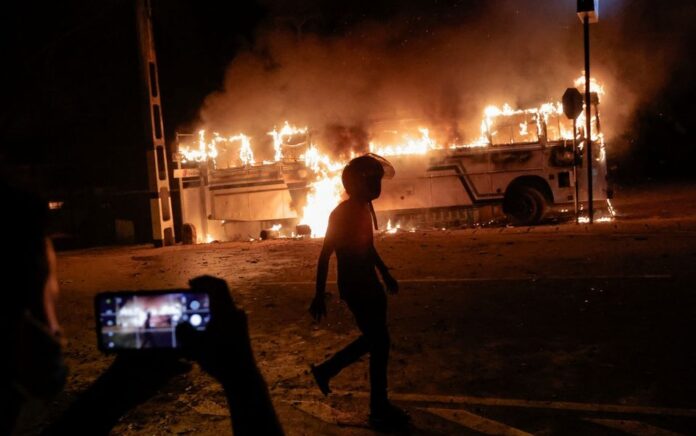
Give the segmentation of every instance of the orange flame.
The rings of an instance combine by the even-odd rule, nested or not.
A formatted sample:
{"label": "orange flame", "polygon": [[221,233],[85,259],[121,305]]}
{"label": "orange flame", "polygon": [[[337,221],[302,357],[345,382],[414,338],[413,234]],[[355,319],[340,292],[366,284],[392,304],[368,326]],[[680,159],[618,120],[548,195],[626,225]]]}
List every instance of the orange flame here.
{"label": "orange flame", "polygon": [[373,143],[369,144],[370,152],[383,156],[410,155],[417,154],[421,155],[426,154],[429,150],[442,148],[430,138],[428,129],[420,127],[418,129],[421,134],[420,138],[415,138],[408,135],[404,135],[404,144],[382,146],[378,146]]}
{"label": "orange flame", "polygon": [[[216,161],[220,155],[220,148],[227,149],[234,143],[240,143],[239,158],[242,165],[251,165],[255,164],[253,152],[251,145],[251,140],[248,136],[241,133],[237,135],[226,138],[220,135],[216,132],[213,133],[213,137],[209,143],[206,139],[205,130],[199,130],[198,148],[195,148],[180,144],[178,152],[183,156],[183,162],[194,162],[213,161],[213,163],[217,163]],[[235,166],[236,162],[230,162],[227,166]]]}
{"label": "orange flame", "polygon": [[289,124],[286,120],[283,126],[280,130],[275,129],[267,133],[272,136],[274,145],[275,154],[274,159],[276,162],[282,160],[283,157],[282,148],[285,140],[290,137],[297,134],[303,134],[307,133],[307,127],[301,128],[296,127]]}

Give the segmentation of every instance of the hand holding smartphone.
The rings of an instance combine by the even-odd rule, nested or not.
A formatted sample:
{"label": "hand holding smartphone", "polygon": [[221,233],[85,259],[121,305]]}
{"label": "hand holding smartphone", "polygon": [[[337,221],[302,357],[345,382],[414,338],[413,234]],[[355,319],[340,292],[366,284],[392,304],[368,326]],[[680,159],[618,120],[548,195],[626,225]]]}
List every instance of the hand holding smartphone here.
{"label": "hand holding smartphone", "polygon": [[151,349],[156,350],[177,349],[181,347],[176,335],[176,326],[185,322],[198,331],[204,331],[211,320],[210,295],[206,292],[187,289],[171,289],[173,290],[103,292],[95,296],[95,314],[98,346],[101,351],[109,353],[118,351]]}
{"label": "hand holding smartphone", "polygon": [[[95,296],[95,313],[99,349],[107,353],[120,352],[112,365],[95,385],[94,393],[108,403],[118,399],[117,404],[89,409],[88,413],[79,412],[76,416],[88,415],[98,417],[100,413],[112,412],[114,420],[122,416],[121,412],[146,399],[169,378],[188,369],[181,366],[181,356],[198,362],[203,369],[222,384],[229,404],[234,434],[257,434],[282,435],[283,431],[275,413],[266,384],[255,362],[248,331],[248,324],[245,312],[236,306],[225,280],[210,276],[200,276],[189,281],[191,288],[153,291],[125,291],[100,293]],[[93,406],[103,403],[90,398],[83,403]],[[164,352],[148,353],[143,350],[174,350],[174,353]],[[133,382],[135,374],[139,381]]]}

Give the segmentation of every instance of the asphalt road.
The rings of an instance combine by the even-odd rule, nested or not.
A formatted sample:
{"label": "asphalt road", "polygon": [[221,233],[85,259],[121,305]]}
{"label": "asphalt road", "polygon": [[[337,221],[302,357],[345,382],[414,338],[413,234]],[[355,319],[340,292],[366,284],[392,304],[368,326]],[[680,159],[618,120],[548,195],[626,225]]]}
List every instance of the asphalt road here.
{"label": "asphalt road", "polygon": [[[569,223],[528,228],[497,228],[408,232],[376,236],[376,246],[402,286],[400,294],[389,298],[389,320],[393,344],[390,367],[390,390],[395,401],[413,414],[412,434],[692,434],[696,433],[696,292],[696,216],[693,205],[696,189],[671,190],[663,187],[629,191],[616,205],[620,214],[616,221],[592,226]],[[254,349],[287,434],[374,434],[366,425],[368,384],[366,360],[347,369],[331,383],[336,393],[323,399],[307,373],[308,365],[322,360],[358,335],[350,314],[338,298],[333,283],[328,319],[317,325],[311,321],[306,310],[313,294],[314,264],[322,241],[281,240],[162,248],[126,247],[63,252],[58,256],[62,293],[59,309],[68,339],[66,354],[72,370],[67,389],[40,418],[26,421],[25,434],[35,434],[45,420],[58,413],[112,361],[96,351],[92,297],[98,290],[149,289],[185,286],[188,278],[205,273],[223,277],[230,283],[237,301],[248,311]],[[197,369],[172,381],[159,395],[126,416],[114,432],[121,434],[225,434],[230,432],[224,397],[217,384]]]}

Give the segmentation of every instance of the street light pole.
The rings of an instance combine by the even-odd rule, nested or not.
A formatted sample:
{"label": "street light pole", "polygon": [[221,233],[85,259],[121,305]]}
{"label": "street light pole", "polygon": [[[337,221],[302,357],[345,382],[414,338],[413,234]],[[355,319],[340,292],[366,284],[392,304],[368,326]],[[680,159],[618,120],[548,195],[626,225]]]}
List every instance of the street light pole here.
{"label": "street light pole", "polygon": [[590,78],[590,50],[589,27],[590,22],[589,14],[585,14],[583,22],[584,32],[584,47],[585,69],[585,115],[586,119],[585,136],[585,143],[587,151],[588,205],[589,223],[593,224],[593,170],[592,149],[591,126],[591,101]]}
{"label": "street light pole", "polygon": [[583,24],[584,38],[585,79],[585,111],[586,115],[585,136],[585,145],[587,150],[588,204],[589,222],[593,224],[593,168],[591,127],[592,123],[591,116],[590,56],[589,24],[598,22],[599,16],[599,0],[578,0],[577,5],[577,10],[578,16]]}

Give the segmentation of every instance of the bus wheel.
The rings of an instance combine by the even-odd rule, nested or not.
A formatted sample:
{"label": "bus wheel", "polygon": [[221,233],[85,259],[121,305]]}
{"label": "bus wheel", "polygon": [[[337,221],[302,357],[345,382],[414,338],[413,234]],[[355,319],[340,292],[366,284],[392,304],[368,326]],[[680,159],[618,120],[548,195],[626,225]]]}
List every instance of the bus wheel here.
{"label": "bus wheel", "polygon": [[545,214],[547,206],[547,202],[544,196],[540,191],[533,187],[524,185],[520,185],[515,187],[505,195],[503,207],[504,211],[514,225],[533,225],[539,223]]}

